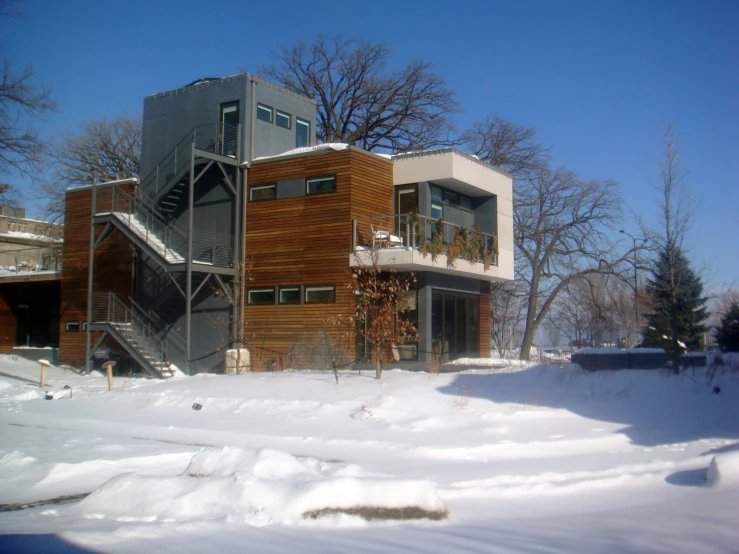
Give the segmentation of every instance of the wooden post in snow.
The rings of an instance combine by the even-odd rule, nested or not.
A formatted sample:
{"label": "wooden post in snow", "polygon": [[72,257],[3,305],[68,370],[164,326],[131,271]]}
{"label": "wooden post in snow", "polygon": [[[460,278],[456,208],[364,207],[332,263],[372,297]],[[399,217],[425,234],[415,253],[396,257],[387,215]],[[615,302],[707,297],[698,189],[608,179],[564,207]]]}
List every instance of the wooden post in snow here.
{"label": "wooden post in snow", "polygon": [[108,391],[112,391],[113,387],[112,374],[112,368],[116,365],[116,361],[108,361],[102,364],[105,369],[108,383]]}
{"label": "wooden post in snow", "polygon": [[37,361],[40,364],[41,368],[41,374],[39,387],[42,388],[45,386],[46,369],[51,365],[48,361],[44,359],[41,359]]}

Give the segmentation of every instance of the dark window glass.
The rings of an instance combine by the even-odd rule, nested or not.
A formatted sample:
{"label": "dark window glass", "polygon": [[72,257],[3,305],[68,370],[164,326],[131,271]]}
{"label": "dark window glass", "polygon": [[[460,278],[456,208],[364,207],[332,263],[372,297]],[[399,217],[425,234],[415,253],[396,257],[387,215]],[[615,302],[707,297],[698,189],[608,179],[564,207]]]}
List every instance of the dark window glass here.
{"label": "dark window glass", "polygon": [[249,192],[249,197],[250,201],[255,201],[272,200],[276,198],[276,184],[269,184],[267,185],[262,185],[254,186],[250,187]]}
{"label": "dark window glass", "polygon": [[287,113],[278,110],[274,113],[276,113],[275,122],[277,126],[287,129],[291,129],[291,115]]}
{"label": "dark window glass", "polygon": [[331,303],[335,302],[335,286],[331,285],[323,285],[319,286],[305,286],[305,304],[314,303]]}
{"label": "dark window glass", "polygon": [[68,332],[75,332],[80,331],[80,321],[67,321],[65,326],[65,330]]}
{"label": "dark window glass", "polygon": [[444,204],[448,206],[456,207],[458,202],[458,197],[456,193],[448,191],[444,191]]}
{"label": "dark window glass", "polygon": [[432,201],[436,201],[437,203],[441,203],[442,201],[442,192],[441,188],[436,186],[432,186],[431,189],[431,195]]}
{"label": "dark window glass", "polygon": [[432,203],[431,208],[431,218],[436,219],[441,219],[443,215],[443,208],[441,204],[438,204]]}
{"label": "dark window glass", "polygon": [[459,207],[463,210],[471,212],[472,210],[472,203],[471,198],[464,196],[460,195],[459,198]]}
{"label": "dark window glass", "polygon": [[275,303],[275,292],[274,288],[254,288],[248,290],[248,305],[269,305]]}
{"label": "dark window glass", "polygon": [[279,304],[300,304],[300,298],[301,298],[299,286],[286,286],[282,287],[279,287]]}
{"label": "dark window glass", "polygon": [[297,118],[296,119],[296,147],[306,147],[310,145],[310,122]]}
{"label": "dark window glass", "polygon": [[306,180],[306,194],[310,194],[331,193],[336,191],[336,180],[335,176],[327,176],[325,177],[311,178]]}
{"label": "dark window glass", "polygon": [[257,104],[257,119],[267,122],[272,123],[273,117],[273,110],[271,107],[261,104]]}

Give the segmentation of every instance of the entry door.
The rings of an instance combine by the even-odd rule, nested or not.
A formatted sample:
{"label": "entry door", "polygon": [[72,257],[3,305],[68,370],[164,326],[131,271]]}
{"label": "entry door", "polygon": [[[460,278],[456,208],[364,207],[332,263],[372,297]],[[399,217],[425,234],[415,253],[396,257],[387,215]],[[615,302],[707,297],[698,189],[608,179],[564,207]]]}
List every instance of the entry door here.
{"label": "entry door", "polygon": [[219,140],[220,154],[227,156],[236,156],[237,144],[237,132],[239,121],[239,102],[230,102],[221,105],[219,123]]}
{"label": "entry door", "polygon": [[[410,244],[413,240],[413,231],[408,225],[409,218],[405,217],[397,217],[406,214],[418,213],[418,192],[417,185],[406,187],[396,187],[395,210],[395,234],[401,237],[404,245]],[[415,247],[415,244],[410,245]]]}

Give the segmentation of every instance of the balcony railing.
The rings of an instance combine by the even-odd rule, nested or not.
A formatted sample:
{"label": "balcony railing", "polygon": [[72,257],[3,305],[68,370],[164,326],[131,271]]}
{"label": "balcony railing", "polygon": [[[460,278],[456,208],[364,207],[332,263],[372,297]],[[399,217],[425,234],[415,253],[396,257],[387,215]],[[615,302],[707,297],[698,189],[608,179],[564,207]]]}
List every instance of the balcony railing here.
{"label": "balcony railing", "polygon": [[0,251],[0,275],[6,275],[19,273],[34,272],[61,271],[62,261],[62,245],[22,248],[10,250]]}
{"label": "balcony railing", "polygon": [[498,265],[498,241],[495,235],[483,232],[477,227],[470,228],[442,220],[415,214],[402,214],[398,215],[374,216],[353,219],[353,237],[352,248],[353,252],[377,250],[415,250],[426,256],[430,256],[435,262],[438,255],[446,255],[448,265],[453,265],[456,260],[461,259],[473,263],[482,263],[486,267]]}

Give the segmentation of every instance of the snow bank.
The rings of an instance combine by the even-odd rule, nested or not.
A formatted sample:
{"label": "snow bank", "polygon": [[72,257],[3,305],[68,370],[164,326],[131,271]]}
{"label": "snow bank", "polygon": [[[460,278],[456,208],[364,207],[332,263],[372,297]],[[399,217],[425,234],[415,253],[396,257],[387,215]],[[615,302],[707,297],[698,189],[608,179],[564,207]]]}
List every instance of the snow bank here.
{"label": "snow bank", "polygon": [[386,479],[364,475],[354,466],[325,462],[312,458],[298,458],[282,452],[270,450],[253,451],[229,448],[203,450],[194,456],[186,472],[182,476],[160,478],[126,474],[111,479],[81,502],[77,507],[86,517],[97,519],[111,518],[120,521],[187,521],[199,519],[218,519],[235,515],[243,517],[245,522],[256,525],[302,520],[308,513],[364,507],[393,509],[416,508],[430,512],[446,512],[445,508],[432,483],[425,481]]}
{"label": "snow bank", "polygon": [[732,452],[720,454],[713,457],[706,473],[706,485],[713,487],[739,483],[739,450]]}
{"label": "snow bank", "polygon": [[296,148],[277,155],[269,156],[256,157],[253,161],[270,159],[285,156],[301,154],[323,150],[330,150],[339,151],[347,149],[349,145],[345,143],[325,143],[314,146]]}

